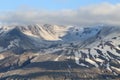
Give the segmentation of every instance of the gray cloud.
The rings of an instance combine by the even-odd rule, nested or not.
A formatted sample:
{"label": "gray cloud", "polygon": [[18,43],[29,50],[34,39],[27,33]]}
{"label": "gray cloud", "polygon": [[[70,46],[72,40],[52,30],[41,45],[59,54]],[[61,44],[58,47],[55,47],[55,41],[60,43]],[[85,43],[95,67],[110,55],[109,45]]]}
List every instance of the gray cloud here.
{"label": "gray cloud", "polygon": [[11,23],[28,24],[33,24],[40,23],[45,24],[43,23],[53,24],[70,25],[88,25],[101,24],[105,24],[120,25],[120,4],[116,4],[114,5],[107,3],[103,3],[103,4],[87,6],[81,7],[78,9],[74,10],[68,9],[56,11],[41,10],[29,9],[19,9],[15,11],[11,11],[1,12],[0,19],[1,22],[3,23],[7,23],[11,24]]}

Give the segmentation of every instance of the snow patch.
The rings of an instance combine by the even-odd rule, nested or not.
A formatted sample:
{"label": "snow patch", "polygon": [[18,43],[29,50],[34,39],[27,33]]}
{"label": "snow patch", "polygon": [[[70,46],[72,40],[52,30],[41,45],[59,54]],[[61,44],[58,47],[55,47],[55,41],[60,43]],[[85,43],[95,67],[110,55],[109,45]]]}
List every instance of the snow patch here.
{"label": "snow patch", "polygon": [[95,60],[102,63],[105,61],[99,58],[96,58]]}
{"label": "snow patch", "polygon": [[87,67],[88,67],[90,66],[83,64],[85,63],[80,63],[79,65]]}
{"label": "snow patch", "polygon": [[112,72],[111,68],[110,70],[110,65],[111,64],[107,63],[107,69]]}
{"label": "snow patch", "polygon": [[0,60],[4,59],[5,58],[1,53],[0,56]]}
{"label": "snow patch", "polygon": [[112,66],[111,68],[116,70],[120,72],[120,68],[114,67]]}
{"label": "snow patch", "polygon": [[59,59],[62,55],[63,54],[59,55],[56,59],[55,57],[54,61],[59,61]]}
{"label": "snow patch", "polygon": [[88,58],[85,58],[85,62],[86,61],[95,66],[96,67],[98,67],[98,64],[94,61]]}

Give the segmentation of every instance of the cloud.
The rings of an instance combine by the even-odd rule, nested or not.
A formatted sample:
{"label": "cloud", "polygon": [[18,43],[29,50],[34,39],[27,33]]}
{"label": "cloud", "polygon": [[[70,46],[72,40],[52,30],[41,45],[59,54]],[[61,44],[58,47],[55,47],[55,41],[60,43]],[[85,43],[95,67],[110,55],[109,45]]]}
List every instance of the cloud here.
{"label": "cloud", "polygon": [[95,5],[81,7],[78,9],[74,10],[70,9],[59,10],[54,11],[44,10],[28,9],[29,8],[25,9],[19,9],[15,11],[11,11],[1,12],[0,18],[0,22],[5,23],[9,23],[9,24],[13,23],[26,24],[35,24],[37,23],[42,24],[40,23],[45,24],[45,23],[52,24],[69,25],[88,25],[103,24],[120,25],[120,4],[116,4],[102,3],[103,4]]}

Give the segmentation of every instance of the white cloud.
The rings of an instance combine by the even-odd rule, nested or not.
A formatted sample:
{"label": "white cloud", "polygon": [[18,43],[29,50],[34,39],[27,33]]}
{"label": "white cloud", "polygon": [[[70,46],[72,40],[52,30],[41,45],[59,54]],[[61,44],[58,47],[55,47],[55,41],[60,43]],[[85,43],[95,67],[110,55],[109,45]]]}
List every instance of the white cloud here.
{"label": "white cloud", "polygon": [[0,16],[0,21],[6,23],[11,23],[30,24],[43,23],[54,24],[71,25],[88,25],[101,24],[105,24],[120,25],[120,4],[115,4],[115,5],[107,3],[103,3],[103,4],[87,6],[85,6],[75,10],[66,9],[64,10],[54,11],[42,10],[26,9],[19,9],[15,11],[2,12]]}

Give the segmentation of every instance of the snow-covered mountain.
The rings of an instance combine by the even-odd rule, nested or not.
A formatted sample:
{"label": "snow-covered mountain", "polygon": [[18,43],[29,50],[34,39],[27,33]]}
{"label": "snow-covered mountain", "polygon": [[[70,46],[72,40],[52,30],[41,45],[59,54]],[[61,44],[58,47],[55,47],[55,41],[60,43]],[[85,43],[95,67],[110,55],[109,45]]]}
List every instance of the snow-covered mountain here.
{"label": "snow-covered mountain", "polygon": [[0,43],[1,51],[3,51],[8,50],[13,48],[13,49],[17,47],[17,49],[23,49],[23,51],[25,50],[36,49],[40,49],[42,46],[42,48],[49,47],[55,44],[61,43],[62,45],[63,41],[65,43],[69,43],[77,41],[83,41],[89,38],[93,37],[99,33],[100,32],[100,28],[96,27],[90,28],[86,28],[70,26],[63,26],[51,25],[47,24],[41,25],[36,24],[36,25],[17,26],[1,26],[0,31]]}
{"label": "snow-covered mountain", "polygon": [[[90,27],[72,26],[63,26],[55,25],[43,24],[45,25],[35,24],[37,25],[11,26],[1,26],[0,29],[0,75],[1,79],[6,79],[14,77],[23,77],[22,80],[28,73],[29,75],[31,71],[35,73],[38,71],[42,74],[41,71],[44,70],[43,72],[49,71],[46,73],[42,76],[46,76],[45,74],[49,74],[49,73],[52,69],[53,73],[55,73],[56,69],[60,74],[55,75],[55,74],[48,75],[54,77],[59,75],[60,78],[63,77],[63,73],[68,79],[93,78],[100,78],[102,79],[107,78],[105,79],[119,78],[120,70],[120,34],[120,27],[109,26],[99,25]],[[86,73],[83,75],[82,77],[82,73]],[[16,74],[14,74],[10,73],[12,72]],[[28,70],[26,69],[30,69],[30,71]],[[93,74],[95,75],[91,75],[91,73]],[[35,68],[38,67],[37,69]],[[24,68],[25,70],[22,69]]]}

